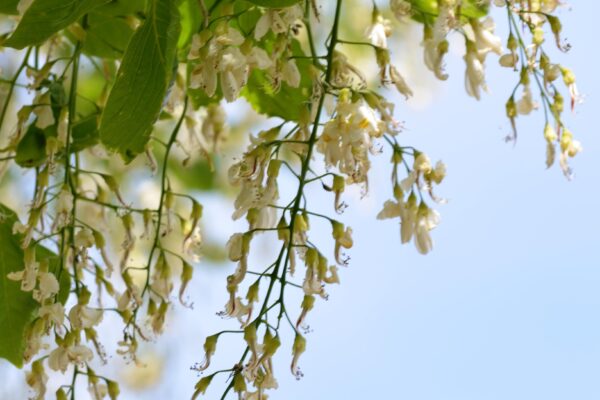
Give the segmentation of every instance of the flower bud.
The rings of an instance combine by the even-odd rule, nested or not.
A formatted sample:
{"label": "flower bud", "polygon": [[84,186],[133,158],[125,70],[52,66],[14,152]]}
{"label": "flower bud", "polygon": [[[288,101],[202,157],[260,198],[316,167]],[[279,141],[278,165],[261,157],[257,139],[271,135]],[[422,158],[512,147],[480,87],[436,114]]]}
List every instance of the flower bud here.
{"label": "flower bud", "polygon": [[279,221],[277,227],[277,229],[278,239],[282,241],[288,241],[289,239],[289,230],[287,222],[283,216]]}
{"label": "flower bud", "polygon": [[273,159],[272,158],[269,163],[267,171],[267,176],[271,178],[277,178],[279,174],[282,162],[281,160]]}
{"label": "flower bud", "polygon": [[542,28],[540,27],[536,27],[533,32],[533,40],[532,38],[533,43],[537,46],[540,46],[544,41],[544,32]]}
{"label": "flower bud", "polygon": [[553,142],[557,140],[557,134],[555,130],[551,124],[547,123],[544,130],[544,135],[545,139],[549,142]]}
{"label": "flower bud", "polygon": [[253,303],[258,301],[259,299],[259,294],[260,284],[258,280],[256,282],[251,285],[248,289],[248,291],[246,297],[249,303]]}
{"label": "flower bud", "polygon": [[507,102],[505,108],[506,106],[506,114],[508,118],[515,118],[517,115],[517,110],[516,103],[514,97],[515,96],[511,96]]}
{"label": "flower bud", "polygon": [[211,382],[214,376],[215,375],[211,375],[204,377],[197,382],[195,386],[195,392],[191,400],[195,400],[200,394],[205,394],[205,393]]}
{"label": "flower bud", "polygon": [[108,394],[111,400],[116,400],[120,394],[120,390],[119,386],[117,382],[111,380],[107,380],[106,382],[107,384]]}
{"label": "flower bud", "polygon": [[244,330],[244,339],[248,344],[251,347],[257,341],[257,337],[256,324],[252,323],[246,326]]}
{"label": "flower bud", "polygon": [[235,373],[233,380],[233,390],[237,393],[242,394],[240,393],[246,392],[247,388],[244,376],[239,371]]}
{"label": "flower bud", "polygon": [[56,400],[68,400],[68,398],[66,392],[61,388],[59,388],[56,392]]}

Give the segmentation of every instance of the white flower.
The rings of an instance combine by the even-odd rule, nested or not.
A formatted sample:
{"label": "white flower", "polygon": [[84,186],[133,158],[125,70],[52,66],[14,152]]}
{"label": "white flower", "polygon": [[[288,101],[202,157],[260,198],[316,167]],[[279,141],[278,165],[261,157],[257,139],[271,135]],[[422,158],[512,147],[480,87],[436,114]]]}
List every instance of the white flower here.
{"label": "white flower", "polygon": [[45,94],[38,94],[33,101],[33,105],[34,107],[33,111],[37,118],[36,126],[41,129],[43,129],[54,124],[55,120],[53,114],[51,104],[50,93],[46,92]]}
{"label": "white flower", "polygon": [[48,380],[48,376],[45,372],[43,365],[43,359],[36,361],[32,363],[31,371],[26,373],[26,382],[32,389],[35,393],[35,397],[32,399],[38,400],[42,400],[45,398],[46,388],[46,384]]}
{"label": "white flower", "polygon": [[438,15],[434,23],[433,28],[433,38],[436,43],[440,43],[446,36],[449,32],[455,25],[457,21],[456,20],[454,12],[454,6],[452,2],[446,1],[441,1],[440,3]]}
{"label": "white flower", "polygon": [[288,27],[286,23],[281,16],[279,10],[271,9],[267,9],[264,13],[259,19],[256,24],[254,32],[254,39],[259,40],[263,38],[270,30],[276,33],[282,33],[286,31]]}
{"label": "white flower", "polygon": [[7,274],[7,279],[15,281],[21,281],[21,290],[27,292],[31,291],[35,288],[37,276],[38,275],[39,263],[35,259],[35,251],[31,246],[25,250],[24,261],[24,269],[20,271],[11,272]]}
{"label": "white flower", "polygon": [[67,138],[68,134],[68,126],[69,116],[68,109],[69,108],[65,107],[60,110],[59,119],[57,127],[57,137],[58,141],[62,146],[66,145]]}
{"label": "white flower", "polygon": [[183,248],[184,253],[190,256],[194,262],[200,261],[201,255],[201,251],[203,242],[201,230],[199,226],[196,226],[188,238],[184,241]]}
{"label": "white flower", "polygon": [[102,383],[88,381],[89,385],[88,386],[88,391],[93,399],[96,400],[103,400],[108,394],[108,389],[106,385]]}
{"label": "white flower", "polygon": [[341,257],[341,249],[344,248],[348,249],[353,246],[352,229],[348,226],[344,231],[344,225],[338,222],[333,222],[332,224],[333,230],[332,234],[335,241],[335,245],[334,250],[335,258],[338,264],[346,264],[348,260],[343,260]]}
{"label": "white flower", "polygon": [[413,92],[412,91],[406,82],[404,78],[394,66],[390,66],[390,77],[392,82],[400,93],[404,95],[406,99],[413,96]]}
{"label": "white flower", "polygon": [[393,13],[397,19],[402,20],[403,18],[411,15],[412,5],[410,1],[404,0],[390,0],[390,8]]}
{"label": "white flower", "polygon": [[327,122],[317,144],[317,150],[324,155],[326,164],[331,166],[335,166],[343,173],[347,175],[351,183],[366,183],[368,170],[370,169],[370,163],[367,152],[372,151],[373,139],[381,136],[385,129],[385,123],[378,118],[373,110],[362,100],[352,103],[346,94],[340,97],[336,110],[335,118]]}
{"label": "white flower", "polygon": [[375,20],[371,26],[367,29],[366,35],[373,46],[384,49],[388,49],[387,39],[391,34],[391,28],[390,21],[384,18],[377,13]]}
{"label": "white flower", "polygon": [[[245,153],[242,160],[231,166],[228,172],[230,183],[235,186],[241,185],[240,191],[234,202],[235,211],[232,216],[233,219],[238,219],[244,215],[251,209],[261,209],[269,206],[275,204],[278,198],[277,176],[271,176],[267,174],[267,178],[265,183],[263,183],[268,162],[266,148],[262,146],[258,146]],[[259,139],[251,139],[259,143],[263,140],[273,140],[268,138],[273,134],[266,131],[259,134]]]}
{"label": "white flower", "polygon": [[480,60],[483,62],[488,52],[493,52],[501,56],[502,52],[502,41],[498,36],[494,35],[495,23],[491,17],[488,17],[481,22],[474,19],[471,21],[471,25],[474,35],[474,40]]}
{"label": "white flower", "polygon": [[220,79],[221,87],[224,96],[227,101],[231,102],[237,99],[240,91],[247,82],[248,76],[250,70],[246,58],[237,47],[229,47],[220,54],[220,58],[217,64],[216,70],[220,72]]}
{"label": "white flower", "polygon": [[423,42],[424,52],[424,60],[425,64],[435,75],[439,80],[446,80],[448,76],[444,69],[444,56],[447,51],[448,46],[448,42],[444,40],[440,42],[435,41],[433,38],[425,38]]}
{"label": "white flower", "polygon": [[93,246],[94,246],[95,242],[94,236],[92,231],[88,229],[82,229],[77,232],[74,239],[76,248],[77,247],[89,248]]}
{"label": "white flower", "polygon": [[427,174],[428,173],[432,170],[432,167],[431,162],[429,158],[425,153],[419,152],[416,156],[413,163],[413,170],[419,173]]}
{"label": "white flower", "polygon": [[578,141],[573,139],[573,134],[569,130],[565,130],[562,134],[560,140],[560,146],[561,152],[559,161],[561,168],[563,172],[567,178],[571,178],[572,174],[571,169],[568,164],[568,158],[572,158],[574,157],[583,150],[581,143]]}
{"label": "white flower", "polygon": [[58,281],[53,273],[48,272],[38,273],[39,284],[38,289],[34,291],[33,296],[38,302],[42,303],[46,299],[51,297],[58,293],[59,289],[59,285]]}
{"label": "white flower", "polygon": [[93,357],[92,351],[87,347],[83,345],[72,345],[67,348],[60,346],[51,352],[48,358],[48,365],[52,370],[57,371],[65,372],[70,364],[82,365],[83,364],[90,361]]}
{"label": "white flower", "polygon": [[418,210],[416,227],[415,230],[415,245],[418,251],[422,254],[426,254],[432,250],[433,242],[429,232],[439,224],[440,218],[438,212],[428,207],[422,202]]}
{"label": "white flower", "polygon": [[267,9],[257,22],[254,31],[254,36],[256,40],[260,40],[270,31],[276,34],[286,33],[295,22],[302,17],[303,11],[301,7],[297,5],[279,10],[277,9]]}
{"label": "white flower", "polygon": [[301,79],[301,75],[296,63],[295,59],[291,59],[283,64],[282,71],[282,79],[291,87],[297,88],[300,84]]}
{"label": "white flower", "polygon": [[350,87],[358,89],[366,88],[367,84],[367,81],[362,71],[350,63],[345,55],[338,51],[334,51],[332,63],[332,71],[331,83],[337,86],[344,87]]}
{"label": "white flower", "polygon": [[262,70],[267,69],[273,65],[273,62],[265,50],[259,47],[253,47],[250,52],[247,56],[247,61],[251,67],[255,67]]}
{"label": "white flower", "polygon": [[446,166],[441,160],[436,162],[436,164],[434,169],[431,174],[430,179],[434,181],[435,183],[439,184],[442,182],[446,175]]}
{"label": "white flower", "polygon": [[61,303],[52,303],[54,304],[41,306],[38,312],[38,318],[44,318],[53,323],[57,327],[61,327],[64,322],[65,312],[64,308]]}
{"label": "white flower", "polygon": [[533,96],[531,90],[530,85],[525,85],[522,98],[518,101],[516,105],[518,114],[525,115],[529,114],[538,107],[537,103],[533,100]]}
{"label": "white flower", "polygon": [[416,197],[412,192],[407,201],[404,205],[402,209],[401,218],[401,243],[408,243],[413,237],[415,231],[415,227],[417,219],[418,209]]}
{"label": "white flower", "polygon": [[272,65],[272,61],[264,50],[254,47],[248,47],[245,43],[245,38],[239,31],[231,27],[226,23],[220,23],[215,30],[214,38],[208,39],[201,34],[195,35],[192,43],[192,47],[188,56],[189,60],[200,60],[192,70],[189,84],[190,88],[202,88],[210,98],[216,93],[218,82],[220,82],[223,95],[229,103],[238,98],[241,89],[246,85],[251,68],[267,69]]}
{"label": "white flower", "polygon": [[252,309],[253,308],[249,305],[244,304],[241,298],[235,296],[231,296],[230,300],[226,303],[225,308],[225,315],[226,315],[232,318],[237,318],[241,325],[244,326],[249,322],[248,318]]}
{"label": "white flower", "polygon": [[395,218],[400,216],[402,211],[402,204],[395,202],[391,200],[387,200],[384,204],[383,209],[378,213],[377,218],[379,220]]}
{"label": "white flower", "polygon": [[547,14],[554,12],[557,7],[561,4],[560,0],[541,0],[542,6],[541,11]]}
{"label": "white flower", "polygon": [[65,186],[61,191],[58,196],[56,204],[56,214],[53,226],[54,229],[60,228],[69,222],[71,218],[71,214],[73,206],[74,197],[69,188]]}
{"label": "white flower", "polygon": [[480,93],[481,89],[487,92],[487,87],[485,81],[485,76],[484,67],[476,52],[472,48],[471,42],[468,42],[467,47],[467,53],[464,58],[466,63],[465,84],[467,94],[479,100],[481,96]]}
{"label": "white flower", "polygon": [[87,306],[78,304],[72,307],[69,313],[69,318],[71,325],[74,329],[80,329],[91,328],[97,325],[102,321],[103,317],[103,311],[100,309],[93,309]]}

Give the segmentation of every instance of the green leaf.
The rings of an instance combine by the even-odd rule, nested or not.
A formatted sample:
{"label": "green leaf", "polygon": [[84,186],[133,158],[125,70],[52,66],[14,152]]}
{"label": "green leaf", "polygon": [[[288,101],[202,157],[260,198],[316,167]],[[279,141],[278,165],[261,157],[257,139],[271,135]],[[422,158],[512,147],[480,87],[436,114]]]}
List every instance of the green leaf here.
{"label": "green leaf", "polygon": [[[82,49],[83,53],[94,56],[111,59],[120,59],[123,55],[131,37],[133,36],[134,31],[127,19],[142,16],[147,4],[146,0],[114,0],[109,3],[96,8],[89,13],[85,26],[86,35],[83,41]],[[76,40],[73,36],[71,39]]]}
{"label": "green leaf", "polygon": [[[0,358],[4,358],[20,369],[23,364],[23,354],[25,345],[24,334],[26,328],[33,318],[39,306],[30,292],[23,292],[20,288],[20,282],[11,281],[7,277],[8,273],[22,270],[24,254],[20,245],[22,236],[12,234],[12,226],[18,219],[13,211],[0,204],[0,329],[2,333],[0,337]],[[41,246],[36,246],[36,260],[48,259],[50,271],[56,274],[59,264],[57,256]],[[70,283],[68,274],[62,273],[60,281],[60,288],[58,298],[61,303],[65,303],[69,294]]]}
{"label": "green leaf", "polygon": [[179,14],[175,0],[153,0],[147,19],[134,34],[127,48],[100,122],[100,138],[106,147],[117,151],[127,163],[144,150],[150,136],[153,126],[159,115],[172,75],[180,29]]}
{"label": "green leaf", "polygon": [[99,140],[99,134],[97,126],[97,115],[92,115],[73,124],[72,131],[72,140],[70,150],[75,153],[98,144]]}
{"label": "green leaf", "polygon": [[23,16],[20,22],[10,37],[4,42],[4,46],[20,49],[33,45],[37,45],[42,43],[56,33],[75,22],[85,14],[96,7],[108,2],[110,0],[34,0]]}
{"label": "green leaf", "polygon": [[[306,59],[297,59],[296,62],[301,75],[301,81],[298,88],[289,87],[286,83],[281,83],[281,87],[276,92],[272,87],[270,79],[264,71],[258,70],[254,70],[250,75],[247,86],[241,91],[242,95],[248,101],[255,111],[273,117],[279,117],[285,120],[292,121],[300,121],[301,113],[307,106],[307,100],[310,94],[312,83],[309,72],[310,66],[310,62]],[[292,45],[293,54],[298,55],[304,55],[298,42],[294,41]]]}
{"label": "green leaf", "polygon": [[[173,160],[169,163],[169,170],[177,180],[191,190],[210,191],[215,191],[221,189],[223,186],[216,177],[213,169],[207,160],[200,160],[186,167],[182,168],[179,161]],[[218,159],[214,159],[216,160],[218,166]]]}
{"label": "green leaf", "polygon": [[190,42],[194,33],[198,31],[202,22],[202,14],[197,0],[183,0],[179,6],[179,10],[181,17],[181,33],[178,42],[178,48],[185,48]]}
{"label": "green leaf", "polygon": [[248,0],[249,2],[254,4],[260,6],[268,8],[280,8],[289,7],[299,3],[299,0]]}
{"label": "green leaf", "polygon": [[[410,0],[411,6],[415,13],[413,18],[419,22],[423,22],[425,20],[432,24],[435,17],[439,16],[438,0]],[[478,19],[484,17],[488,14],[489,7],[482,2],[477,0],[465,0],[461,3],[460,16],[467,18],[474,18]]]}
{"label": "green leaf", "polygon": [[201,89],[194,89],[188,88],[187,93],[190,97],[192,104],[193,108],[197,110],[201,107],[207,106],[207,105],[220,102],[222,98],[222,94],[219,88],[213,97],[208,97],[205,92]]}
{"label": "green leaf", "polygon": [[468,0],[462,3],[461,11],[461,15],[468,18],[473,18],[477,19],[482,18],[488,15],[489,11],[489,6],[484,2],[479,1],[475,0]]}
{"label": "green leaf", "polygon": [[85,39],[83,40],[82,51],[86,54],[93,56],[109,59],[117,59],[122,57],[129,41],[133,35],[134,31],[124,18],[116,17],[97,12],[94,12],[89,14],[85,31],[86,31]]}
{"label": "green leaf", "polygon": [[24,168],[30,168],[42,165],[47,160],[46,149],[46,136],[43,130],[37,127],[34,121],[28,128],[25,134],[16,147],[15,162],[20,166]]}
{"label": "green leaf", "polygon": [[95,12],[103,14],[107,16],[119,16],[121,17],[134,14],[143,13],[146,9],[147,4],[147,0],[112,0],[107,4],[93,11]]}
{"label": "green leaf", "polygon": [[14,15],[18,15],[17,7],[19,3],[20,0],[3,0],[1,1],[0,2],[0,13],[5,14]]}

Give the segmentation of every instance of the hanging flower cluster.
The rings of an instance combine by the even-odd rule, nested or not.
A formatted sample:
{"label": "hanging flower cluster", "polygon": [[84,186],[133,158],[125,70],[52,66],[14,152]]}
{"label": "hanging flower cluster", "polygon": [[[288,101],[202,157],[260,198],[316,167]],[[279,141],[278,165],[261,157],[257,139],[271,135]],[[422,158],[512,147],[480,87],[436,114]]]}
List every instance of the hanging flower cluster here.
{"label": "hanging flower cluster", "polygon": [[[275,355],[282,349],[290,353],[290,371],[301,379],[300,357],[307,349],[308,316],[339,279],[354,244],[352,230],[342,219],[345,189],[354,185],[367,195],[373,157],[391,153],[391,199],[385,202],[376,218],[398,220],[400,242],[412,242],[421,255],[433,250],[432,230],[441,222],[434,205],[446,202],[436,194],[446,175],[446,164],[407,144],[392,99],[413,97],[410,81],[392,61],[396,24],[417,23],[423,28],[423,67],[441,80],[449,79],[444,63],[450,52],[450,35],[464,38],[465,88],[468,95],[478,100],[487,89],[485,67],[494,56],[502,67],[514,70],[519,79],[505,106],[511,125],[510,141],[517,138],[516,118],[542,108],[546,119],[543,133],[548,168],[558,159],[565,176],[573,175],[568,162],[583,149],[563,122],[564,101],[560,86],[567,90],[572,110],[581,99],[572,70],[553,61],[545,45],[547,33],[562,53],[570,48],[561,39],[561,22],[554,14],[561,2],[554,0],[391,0],[385,9],[370,1],[364,4],[373,11],[365,21],[344,22],[350,2],[231,0],[149,0],[138,6],[119,0],[108,2],[78,2],[78,7],[48,10],[45,0],[22,0],[10,10],[15,27],[0,45],[20,50],[21,61],[12,78],[0,80],[10,88],[0,103],[0,129],[7,134],[0,144],[0,179],[10,168],[28,169],[34,177],[34,191],[23,223],[12,210],[0,205],[0,253],[18,259],[4,279],[25,300],[30,318],[22,323],[22,352],[1,356],[16,364],[31,363],[26,379],[35,399],[46,398],[48,369],[72,376],[56,392],[57,399],[75,398],[77,379],[86,378],[92,399],[118,398],[119,383],[95,373],[95,363],[109,360],[98,331],[108,313],[115,313],[122,322],[118,354],[136,363],[139,344],[162,333],[175,300],[191,308],[185,294],[204,249],[203,206],[178,178],[204,179],[183,168],[200,165],[212,177],[225,170],[222,185],[234,190],[232,220],[245,220],[248,227],[231,235],[225,246],[226,258],[236,265],[224,282],[226,301],[219,315],[239,325],[239,329],[217,332],[204,339],[204,360],[193,367],[201,375],[192,398],[207,394],[216,376],[227,376],[220,399],[233,392],[242,400],[265,400],[278,385]],[[258,134],[249,134],[245,152],[225,169],[222,154],[230,136],[225,104],[242,99],[267,118]],[[221,335],[238,335],[246,349],[228,368],[210,373]],[[139,179],[131,165],[144,156],[156,194],[136,198],[126,181]],[[317,211],[306,189],[322,187],[332,201],[335,218]],[[264,265],[256,265],[252,258],[259,235],[268,238],[277,255]],[[510,34],[505,42],[495,34],[495,24],[490,14],[495,7],[505,10]],[[348,45],[368,50],[377,69],[371,76],[351,54]],[[331,241],[315,243],[315,225],[331,226]],[[19,90],[27,100],[10,115],[11,100]],[[85,65],[102,86],[92,91],[82,84],[90,75]],[[289,304],[286,295],[292,290],[300,292],[300,304]]]}

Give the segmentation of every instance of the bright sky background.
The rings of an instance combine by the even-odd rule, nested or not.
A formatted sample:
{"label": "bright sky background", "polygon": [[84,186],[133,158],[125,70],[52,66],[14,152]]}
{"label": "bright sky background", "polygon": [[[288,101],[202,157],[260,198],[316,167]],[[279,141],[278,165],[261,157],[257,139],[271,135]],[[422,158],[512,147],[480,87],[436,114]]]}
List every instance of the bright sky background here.
{"label": "bright sky background", "polygon": [[[322,399],[508,400],[600,399],[600,319],[600,257],[595,246],[600,246],[600,212],[597,207],[600,190],[600,140],[595,130],[595,112],[600,109],[597,47],[592,31],[600,6],[598,2],[582,1],[561,12],[565,35],[573,46],[569,54],[557,56],[576,71],[579,85],[587,100],[566,121],[584,145],[584,152],[572,162],[577,178],[569,183],[557,166],[546,171],[542,111],[519,120],[519,140],[515,147],[502,141],[511,128],[504,116],[504,103],[516,80],[514,74],[497,66],[492,57],[488,62],[488,81],[491,92],[479,103],[465,95],[463,79],[464,63],[457,54],[449,58],[450,79],[447,83],[418,82],[424,86],[435,85],[434,100],[414,98],[407,105],[399,98],[398,117],[406,121],[405,141],[446,162],[450,174],[437,193],[449,199],[449,204],[439,207],[443,223],[434,231],[435,249],[429,256],[420,256],[412,245],[400,246],[398,224],[394,221],[375,221],[375,216],[388,195],[388,156],[384,154],[374,168],[370,196],[361,202],[353,200],[344,217],[353,224],[355,241],[350,268],[341,272],[342,285],[331,292],[330,301],[318,303],[308,320],[313,331],[308,337],[308,348],[300,363],[305,377],[298,383],[287,372],[289,344],[278,361],[280,389],[271,397],[289,400]],[[212,332],[205,319],[174,326],[174,331],[189,326],[191,350],[171,347],[170,372],[164,394],[187,396],[191,375],[182,369],[181,360],[199,361],[200,342],[195,337]],[[201,285],[219,310],[224,300],[222,287],[208,281]],[[505,24],[504,15],[497,15],[498,32],[502,35]],[[322,231],[323,240],[329,240],[329,229]],[[236,359],[239,353],[233,350],[229,359]],[[223,280],[219,272],[208,276]],[[179,383],[187,389],[179,393]]]}
{"label": "bright sky background", "polygon": [[[406,104],[398,98],[397,116],[406,122],[407,129],[400,142],[422,148],[435,160],[442,158],[448,167],[448,176],[437,192],[450,200],[439,208],[443,222],[433,233],[436,248],[427,256],[418,255],[413,245],[401,246],[397,221],[375,221],[375,216],[389,195],[386,154],[375,164],[370,195],[361,202],[353,200],[344,218],[353,225],[355,245],[350,267],[341,272],[342,285],[332,290],[329,302],[319,302],[308,318],[313,332],[307,336],[309,347],[299,363],[306,376],[298,383],[289,375],[289,345],[283,346],[276,364],[280,389],[270,398],[290,400],[323,399],[491,400],[574,399],[600,399],[600,256],[595,246],[600,246],[600,212],[597,206],[600,195],[600,139],[596,131],[600,91],[596,34],[600,3],[595,1],[573,1],[573,9],[561,11],[564,32],[574,49],[556,59],[574,68],[585,102],[566,120],[577,138],[583,142],[584,150],[572,163],[577,177],[568,183],[557,166],[545,171],[542,111],[519,120],[519,139],[516,146],[502,142],[510,127],[504,116],[504,103],[515,82],[515,75],[497,66],[493,58],[488,59],[488,81],[491,91],[480,103],[467,97],[463,85],[464,63],[458,55],[449,56],[450,81],[435,84],[435,100],[425,107],[418,97]],[[216,325],[234,327],[234,322],[222,323],[214,314],[225,302],[224,279],[231,269],[217,270],[201,266],[194,286],[196,310],[181,310],[167,328],[171,332],[152,345],[165,362],[164,383],[143,392],[130,392],[122,399],[188,399],[197,377],[188,367],[202,360],[203,337],[214,332]],[[240,356],[236,348],[226,347],[224,341],[217,356],[225,367]],[[15,385],[23,376],[3,367],[2,374]],[[221,207],[227,216],[232,209],[206,198],[207,207]],[[502,14],[496,19],[500,34],[506,24]],[[329,240],[329,229],[322,231],[323,239]],[[223,388],[223,381],[214,380],[213,385]]]}

